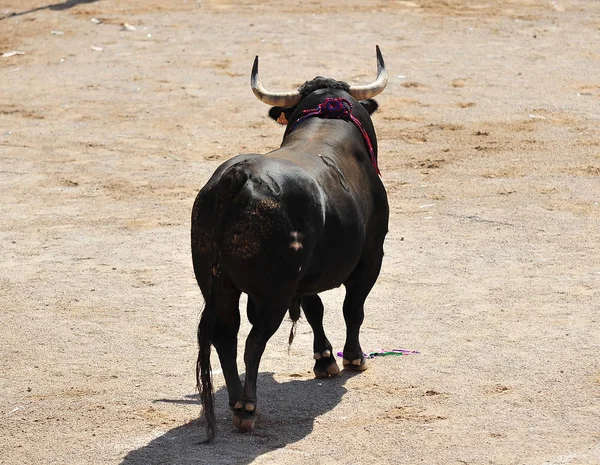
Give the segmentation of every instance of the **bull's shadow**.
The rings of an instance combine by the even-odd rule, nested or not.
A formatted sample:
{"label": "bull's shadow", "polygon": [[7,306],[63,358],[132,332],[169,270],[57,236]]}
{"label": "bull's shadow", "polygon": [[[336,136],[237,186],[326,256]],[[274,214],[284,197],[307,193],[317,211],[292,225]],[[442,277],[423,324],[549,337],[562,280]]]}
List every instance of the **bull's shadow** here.
{"label": "bull's shadow", "polygon": [[232,425],[232,415],[229,409],[227,392],[224,386],[215,393],[215,411],[218,422],[216,438],[214,444],[201,444],[206,435],[203,420],[196,420],[168,431],[148,444],[127,454],[120,465],[199,464],[222,465],[236,464],[240,465],[252,463],[259,456],[303,439],[312,432],[316,418],[332,410],[341,400],[346,391],[344,384],[353,373],[343,372],[340,377],[325,379],[305,379],[279,383],[273,377],[273,373],[260,373],[258,379],[259,413],[256,423],[255,429],[252,433],[240,434]]}
{"label": "bull's shadow", "polygon": [[25,15],[39,11],[46,10],[61,11],[69,9],[76,6],[80,4],[94,3],[100,0],[68,0],[63,2],[45,6],[41,6],[36,8],[24,11],[17,13],[12,12],[4,16],[0,16],[0,21],[6,18]]}

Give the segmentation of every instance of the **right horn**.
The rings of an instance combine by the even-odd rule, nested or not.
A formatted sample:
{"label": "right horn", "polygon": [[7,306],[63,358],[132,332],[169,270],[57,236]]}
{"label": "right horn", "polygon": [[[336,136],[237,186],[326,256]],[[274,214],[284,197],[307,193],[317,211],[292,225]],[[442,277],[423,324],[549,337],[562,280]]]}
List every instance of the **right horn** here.
{"label": "right horn", "polygon": [[255,95],[259,100],[268,105],[288,108],[296,106],[301,100],[301,94],[297,91],[282,93],[269,92],[261,84],[258,74],[258,67],[259,57],[256,55],[254,62],[251,75],[251,87]]}
{"label": "right horn", "polygon": [[350,94],[357,100],[366,100],[374,97],[381,93],[386,87],[388,80],[387,73],[382,55],[379,46],[376,46],[377,62],[377,78],[373,83],[361,86],[350,86]]}

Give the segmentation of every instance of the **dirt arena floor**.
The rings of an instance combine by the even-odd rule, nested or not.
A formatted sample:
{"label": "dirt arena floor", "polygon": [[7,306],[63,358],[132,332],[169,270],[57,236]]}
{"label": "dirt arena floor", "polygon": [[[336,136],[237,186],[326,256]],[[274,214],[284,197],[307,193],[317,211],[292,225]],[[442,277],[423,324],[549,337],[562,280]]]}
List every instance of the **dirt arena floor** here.
{"label": "dirt arena floor", "polygon": [[[0,6],[0,263],[0,463],[5,464],[319,464],[479,464],[600,465],[600,2],[592,0],[231,1],[4,0]],[[289,321],[285,321],[264,352],[259,380],[260,416],[252,435],[233,431],[221,374],[215,374],[219,433],[214,445],[199,445],[204,436],[194,378],[196,325],[203,303],[192,273],[189,239],[190,212],[195,195],[219,163],[240,152],[269,151],[280,144],[283,129],[267,117],[268,108],[253,96],[248,80],[254,55],[261,55],[261,77],[267,89],[288,91],[319,74],[363,85],[375,78],[375,43],[381,46],[391,78],[373,118],[379,139],[381,172],[390,197],[391,219],[382,274],[367,303],[361,344],[366,351],[400,348],[420,351],[420,355],[375,358],[366,373],[327,380],[312,379],[312,333],[304,318],[288,354]],[[341,314],[342,289],[325,293],[326,329],[336,351],[342,348],[345,331]],[[241,338],[250,330],[244,319]]]}

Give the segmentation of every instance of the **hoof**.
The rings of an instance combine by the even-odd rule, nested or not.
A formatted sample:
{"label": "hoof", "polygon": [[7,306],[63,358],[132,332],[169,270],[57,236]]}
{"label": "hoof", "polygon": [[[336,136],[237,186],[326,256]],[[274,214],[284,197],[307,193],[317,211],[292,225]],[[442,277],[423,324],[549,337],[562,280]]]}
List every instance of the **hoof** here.
{"label": "hoof", "polygon": [[340,374],[340,370],[338,365],[334,361],[334,363],[330,365],[324,370],[315,367],[313,371],[314,371],[315,377],[321,379],[321,378],[334,377],[339,375]]}
{"label": "hoof", "polygon": [[320,356],[319,358],[316,357],[317,353],[315,353],[316,362],[313,371],[316,378],[322,378],[333,377],[339,375],[340,371],[339,367],[336,362],[334,357],[331,354],[331,350],[325,350]]}
{"label": "hoof", "polygon": [[233,424],[239,431],[243,433],[252,431],[254,429],[254,425],[256,420],[255,417],[249,418],[241,418],[234,414],[233,420]]}
{"label": "hoof", "polygon": [[328,376],[332,377],[336,376],[340,374],[340,370],[338,364],[335,362],[328,367],[326,371],[328,375]]}
{"label": "hoof", "polygon": [[365,358],[363,357],[350,361],[346,359],[343,359],[343,369],[346,371],[363,371],[367,370],[368,366]]}
{"label": "hoof", "polygon": [[241,432],[248,432],[253,430],[256,419],[256,404],[249,402],[244,404],[242,401],[238,401],[235,405],[234,408],[233,425]]}

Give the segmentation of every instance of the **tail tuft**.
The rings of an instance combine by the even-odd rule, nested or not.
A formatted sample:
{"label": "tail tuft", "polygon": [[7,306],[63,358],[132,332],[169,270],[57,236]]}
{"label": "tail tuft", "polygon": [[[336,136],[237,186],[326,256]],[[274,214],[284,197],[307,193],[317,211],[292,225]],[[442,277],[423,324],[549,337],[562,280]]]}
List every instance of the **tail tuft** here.
{"label": "tail tuft", "polygon": [[[294,297],[290,306],[289,311],[289,316],[292,321],[292,325],[288,341],[288,345],[291,346],[293,342],[296,333],[297,323],[299,319],[301,314],[300,303],[300,297]],[[289,346],[288,349],[289,351]]]}

